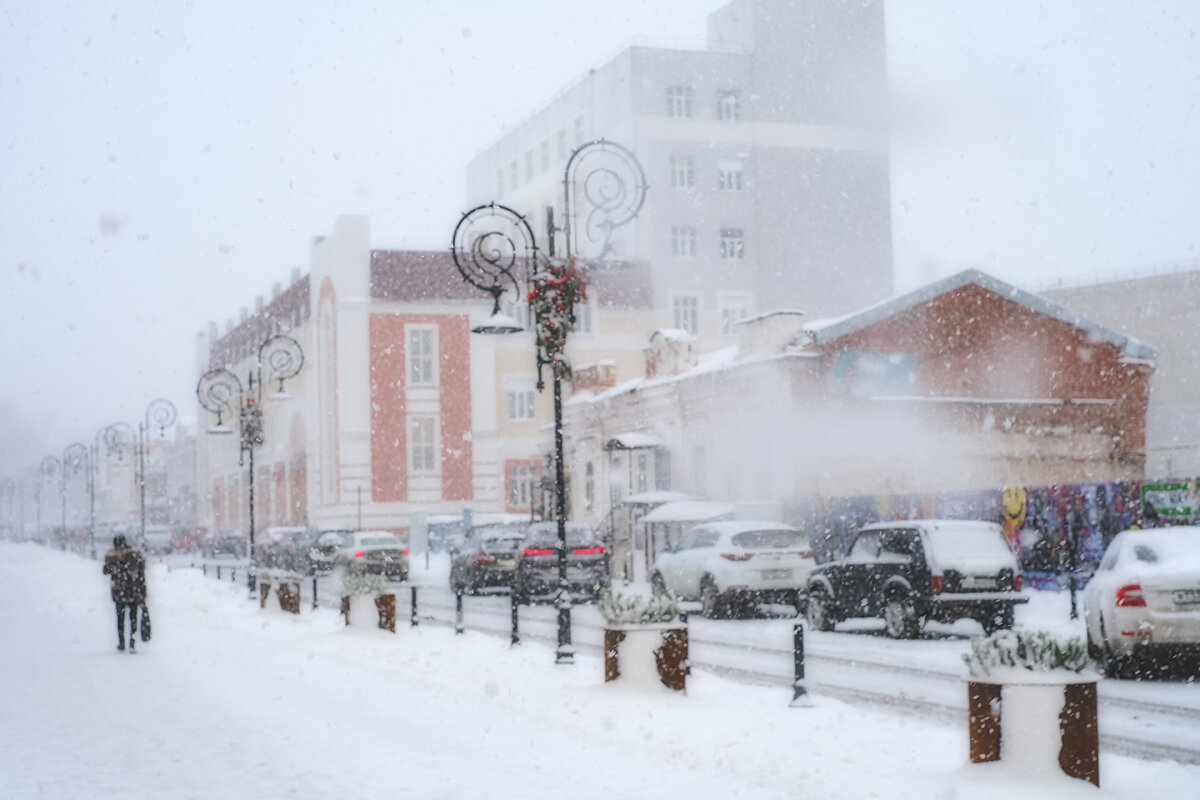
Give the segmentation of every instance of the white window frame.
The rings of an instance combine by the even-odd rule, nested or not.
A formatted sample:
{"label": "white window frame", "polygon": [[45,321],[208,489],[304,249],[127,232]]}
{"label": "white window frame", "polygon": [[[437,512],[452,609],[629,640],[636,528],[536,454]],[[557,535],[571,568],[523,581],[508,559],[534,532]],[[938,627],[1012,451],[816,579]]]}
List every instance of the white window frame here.
{"label": "white window frame", "polygon": [[699,331],[700,297],[696,294],[677,294],[672,296],[671,303],[673,327],[697,335]]}
{"label": "white window frame", "polygon": [[519,178],[519,165],[517,159],[512,159],[510,166],[510,173],[512,188],[515,189],[520,185]]}
{"label": "white window frame", "polygon": [[735,90],[719,90],[717,93],[716,115],[718,120],[730,122],[739,122],[741,118],[740,115],[740,98],[739,93]]}
{"label": "white window frame", "polygon": [[530,421],[536,419],[535,408],[535,398],[536,392],[532,385],[528,386],[506,388],[506,400],[507,418],[511,421]]}
{"label": "white window frame", "polygon": [[412,475],[430,475],[438,473],[440,457],[438,426],[438,417],[429,415],[410,416],[408,420],[408,462]]}
{"label": "white window frame", "polygon": [[693,91],[691,86],[673,85],[666,88],[667,109],[667,116],[673,118],[692,118],[692,101]]}
{"label": "white window frame", "polygon": [[723,260],[742,260],[745,256],[745,239],[744,228],[721,228],[719,236],[719,257]]}
{"label": "white window frame", "polygon": [[736,335],[736,323],[748,316],[752,303],[752,299],[749,293],[741,292],[722,292],[719,297],[719,302],[721,321],[721,334],[727,336]]}
{"label": "white window frame", "polygon": [[670,155],[669,160],[669,166],[670,178],[669,183],[671,188],[685,190],[695,188],[695,160],[693,156],[685,155]]}
{"label": "white window frame", "polygon": [[717,190],[724,192],[739,192],[744,190],[744,162],[739,159],[722,159],[717,162]]}
{"label": "white window frame", "polygon": [[512,508],[531,508],[537,491],[537,470],[535,465],[530,463],[508,464],[506,477],[507,489],[507,505]]}
{"label": "white window frame", "polygon": [[534,177],[534,155],[532,149],[525,152],[526,181],[531,182]]}
{"label": "white window frame", "polygon": [[560,161],[565,161],[568,155],[567,134],[565,128],[560,128],[557,133],[557,143],[558,157]]}
{"label": "white window frame", "polygon": [[696,257],[697,249],[697,235],[695,226],[681,225],[671,227],[671,249],[673,257],[677,259],[691,259]]}
{"label": "white window frame", "polygon": [[[438,329],[436,325],[405,324],[405,348],[406,380],[408,386],[439,386],[439,352]],[[418,352],[428,344],[428,352]]]}
{"label": "white window frame", "polygon": [[546,172],[550,166],[550,144],[548,139],[543,139],[540,145],[540,162],[541,172]]}

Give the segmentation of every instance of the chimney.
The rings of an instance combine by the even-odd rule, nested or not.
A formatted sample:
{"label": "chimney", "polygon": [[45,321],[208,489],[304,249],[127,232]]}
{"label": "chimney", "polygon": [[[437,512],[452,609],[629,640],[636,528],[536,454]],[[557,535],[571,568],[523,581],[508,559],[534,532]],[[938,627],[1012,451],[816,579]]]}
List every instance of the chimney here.
{"label": "chimney", "polygon": [[218,324],[214,321],[209,321],[207,328],[209,341],[214,342],[218,337]]}
{"label": "chimney", "polygon": [[281,283],[275,281],[272,285],[272,291],[271,298],[273,302],[276,299],[280,296],[282,292]]}
{"label": "chimney", "polygon": [[300,282],[301,278],[301,269],[298,267],[292,267],[290,275],[291,275],[290,280],[291,285],[293,285]]}
{"label": "chimney", "polygon": [[239,317],[239,324],[245,323],[249,317],[249,313],[247,307],[241,307]]}
{"label": "chimney", "polygon": [[232,318],[227,318],[225,325],[225,334],[227,335],[232,332],[234,326]]}
{"label": "chimney", "polygon": [[264,297],[261,295],[257,295],[255,298],[255,313],[259,313],[263,311],[264,307]]}

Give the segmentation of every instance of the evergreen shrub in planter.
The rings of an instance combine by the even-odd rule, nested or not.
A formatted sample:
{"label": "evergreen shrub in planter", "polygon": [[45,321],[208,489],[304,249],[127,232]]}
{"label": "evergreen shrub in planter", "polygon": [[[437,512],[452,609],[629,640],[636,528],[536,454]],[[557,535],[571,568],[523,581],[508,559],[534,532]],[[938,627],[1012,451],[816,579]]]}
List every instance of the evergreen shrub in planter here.
{"label": "evergreen shrub in planter", "polygon": [[368,627],[373,624],[377,627],[395,632],[395,596],[385,576],[366,572],[360,569],[348,568],[342,576],[342,611],[347,625]]}
{"label": "evergreen shrub in planter", "polygon": [[1044,773],[1058,770],[1099,786],[1097,705],[1094,674],[1087,670],[1089,661],[1084,640],[1076,635],[1017,628],[972,638],[969,652],[963,656],[968,669],[968,707],[971,762],[1015,761],[1023,771]]}
{"label": "evergreen shrub in planter", "polygon": [[622,678],[624,683],[646,688],[662,685],[673,690],[683,691],[686,687],[688,644],[686,627],[678,623],[679,610],[674,598],[633,591],[615,591],[606,588],[598,596],[597,607],[605,618],[605,682]]}
{"label": "evergreen shrub in planter", "polygon": [[300,602],[301,598],[300,585],[304,576],[298,573],[282,569],[273,568],[259,570],[260,590],[260,606],[265,607],[270,585],[276,586],[276,592],[281,609],[287,613],[300,614]]}

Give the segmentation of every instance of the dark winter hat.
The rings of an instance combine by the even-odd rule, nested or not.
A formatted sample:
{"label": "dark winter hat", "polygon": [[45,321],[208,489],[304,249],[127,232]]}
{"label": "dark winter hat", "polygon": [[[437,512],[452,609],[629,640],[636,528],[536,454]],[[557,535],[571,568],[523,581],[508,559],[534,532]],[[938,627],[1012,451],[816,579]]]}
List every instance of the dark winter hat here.
{"label": "dark winter hat", "polygon": [[113,543],[114,547],[121,547],[126,546],[127,542],[126,538],[123,534],[119,534],[114,536]]}

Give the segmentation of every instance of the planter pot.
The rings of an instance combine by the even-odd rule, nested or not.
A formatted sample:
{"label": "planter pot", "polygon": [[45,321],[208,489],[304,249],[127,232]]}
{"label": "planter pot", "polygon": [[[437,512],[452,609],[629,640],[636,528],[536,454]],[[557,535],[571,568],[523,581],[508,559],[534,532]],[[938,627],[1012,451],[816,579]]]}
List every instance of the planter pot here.
{"label": "planter pot", "polygon": [[299,582],[286,582],[280,583],[277,587],[277,592],[280,608],[287,613],[300,614],[300,604],[301,596]]}
{"label": "planter pot", "polygon": [[347,626],[385,629],[395,633],[395,594],[377,596],[365,595],[342,596],[342,612]]}
{"label": "planter pot", "polygon": [[971,761],[977,763],[1001,760],[1016,762],[1024,772],[1042,774],[1056,770],[1099,786],[1099,743],[1095,679],[1074,673],[1059,680],[1052,675],[1042,676],[1015,675],[1011,680],[989,679],[968,679],[968,714]]}
{"label": "planter pot", "polygon": [[653,688],[661,685],[676,691],[686,691],[688,640],[687,628],[666,623],[651,625],[618,625],[606,626],[604,634],[605,666],[605,682],[611,682],[621,678],[623,684],[644,688]]}
{"label": "planter pot", "polygon": [[396,624],[396,596],[393,594],[384,594],[375,598],[375,603],[378,615],[378,626],[395,634]]}

